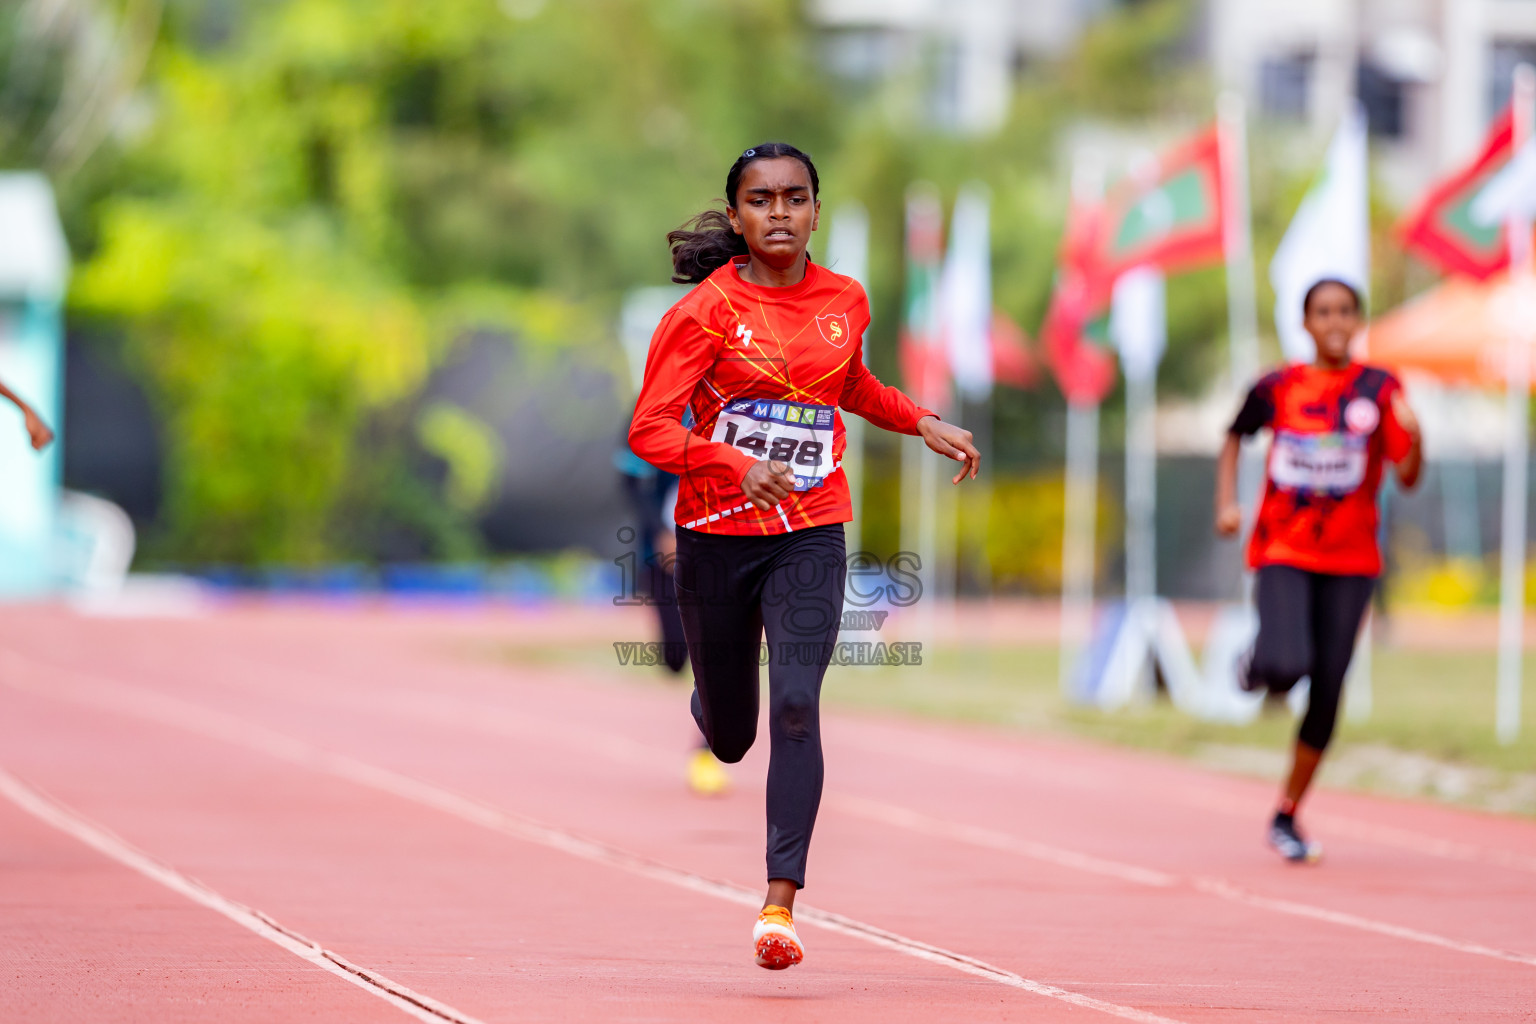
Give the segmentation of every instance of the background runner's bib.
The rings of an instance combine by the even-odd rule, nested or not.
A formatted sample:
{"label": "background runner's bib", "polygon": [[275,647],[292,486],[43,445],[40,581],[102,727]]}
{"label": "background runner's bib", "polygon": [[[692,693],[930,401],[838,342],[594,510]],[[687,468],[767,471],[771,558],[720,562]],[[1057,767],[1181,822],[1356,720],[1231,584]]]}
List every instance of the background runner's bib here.
{"label": "background runner's bib", "polygon": [[834,410],[831,406],[803,404],[765,399],[736,399],[727,403],[718,414],[711,440],[732,445],[759,460],[772,460],[787,463],[795,476],[795,491],[803,491],[822,486],[833,467]]}
{"label": "background runner's bib", "polygon": [[1348,433],[1325,433],[1303,434],[1280,430],[1275,432],[1269,469],[1271,479],[1276,486],[1287,491],[1315,494],[1345,495],[1359,489],[1364,482],[1368,463],[1367,436]]}

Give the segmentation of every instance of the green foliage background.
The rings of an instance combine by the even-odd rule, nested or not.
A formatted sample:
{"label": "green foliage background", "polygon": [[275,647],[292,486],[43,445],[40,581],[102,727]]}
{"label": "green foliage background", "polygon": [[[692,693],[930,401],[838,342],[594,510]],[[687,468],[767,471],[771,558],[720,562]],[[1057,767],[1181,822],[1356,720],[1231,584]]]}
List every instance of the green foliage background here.
{"label": "green foliage background", "polygon": [[[1071,55],[1026,67],[1004,129],[984,139],[963,138],[933,128],[920,101],[940,55],[900,79],[874,83],[838,78],[830,58],[836,38],[812,26],[795,0],[456,0],[452,4],[400,0],[171,0],[137,91],[111,138],[82,166],[54,174],[78,261],[70,315],[97,335],[118,339],[161,416],[167,453],[166,501],[150,549],[172,561],[299,565],[375,558],[381,531],[414,530],[428,554],[456,559],[478,553],[472,520],[500,454],[482,424],[453,407],[416,408],[422,384],[468,330],[495,330],[553,352],[616,360],[611,325],[625,289],[668,280],[664,234],[716,197],[733,154],[767,138],[788,138],[818,158],[828,210],[851,198],[866,204],[873,224],[871,365],[894,381],[904,192],[914,180],[934,181],[950,202],[961,183],[978,178],[992,188],[996,304],[1032,333],[1045,313],[1066,202],[1065,132],[1081,123],[1134,133],[1152,124],[1193,129],[1210,120],[1213,96],[1206,71],[1188,56],[1193,0],[1143,0],[1096,22]],[[1034,483],[1060,463],[1060,400],[1049,383],[1030,393],[999,391],[994,449],[1001,511],[1052,488]],[[1225,367],[1225,287],[1220,270],[1181,277],[1170,285],[1171,335],[1164,392],[1195,393]],[[1322,148],[1258,141],[1253,162],[1258,266],[1265,266]],[[60,83],[43,80],[18,103],[0,104],[0,163],[25,167],[40,161],[29,141],[60,94]],[[1045,516],[1035,541],[1012,536],[1004,546],[1022,582],[1048,580],[1047,549],[1060,532]],[[893,476],[896,447],[877,440],[869,450],[871,487]],[[441,485],[423,479],[405,451],[423,447],[449,466]],[[894,502],[870,501],[867,537],[893,537]],[[1387,298],[1404,270],[1383,243]],[[12,53],[13,16],[0,11],[0,54]],[[1111,406],[1104,437],[1118,436]]]}

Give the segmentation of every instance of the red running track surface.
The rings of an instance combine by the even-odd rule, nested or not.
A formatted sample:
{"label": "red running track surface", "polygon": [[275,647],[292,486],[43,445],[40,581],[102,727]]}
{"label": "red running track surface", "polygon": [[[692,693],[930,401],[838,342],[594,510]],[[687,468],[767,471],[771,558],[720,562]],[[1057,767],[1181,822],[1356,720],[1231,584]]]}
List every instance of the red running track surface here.
{"label": "red running track surface", "polygon": [[1283,865],[1259,841],[1273,787],[1165,759],[1050,738],[873,716],[826,714],[827,790],[798,919],[808,961],[780,974],[751,965],[749,933],[762,886],[762,748],[733,770],[738,790],[725,800],[695,800],[681,786],[690,731],[683,690],[563,664],[516,668],[487,656],[498,639],[523,635],[574,645],[644,630],[643,619],[582,619],[591,612],[409,613],[374,609],[232,608],[185,620],[84,619],[56,609],[8,609],[0,628],[0,928],[8,1019],[35,1021],[937,1021],[1536,1021],[1536,823],[1421,804],[1322,791],[1305,815],[1329,853],[1315,869]]}

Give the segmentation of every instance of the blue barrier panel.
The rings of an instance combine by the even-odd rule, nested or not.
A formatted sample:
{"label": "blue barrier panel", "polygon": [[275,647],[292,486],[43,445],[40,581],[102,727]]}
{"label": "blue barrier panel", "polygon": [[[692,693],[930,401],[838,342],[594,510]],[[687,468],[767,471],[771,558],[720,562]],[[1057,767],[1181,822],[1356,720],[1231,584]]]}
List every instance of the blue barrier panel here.
{"label": "blue barrier panel", "polygon": [[[63,336],[61,307],[68,274],[68,255],[50,187],[42,176],[34,174],[0,174],[0,379],[34,408],[58,435],[62,432],[62,382]],[[60,436],[41,455],[30,448],[19,412],[7,402],[0,410],[0,598],[36,597],[50,591],[54,581],[53,548],[62,472]]]}

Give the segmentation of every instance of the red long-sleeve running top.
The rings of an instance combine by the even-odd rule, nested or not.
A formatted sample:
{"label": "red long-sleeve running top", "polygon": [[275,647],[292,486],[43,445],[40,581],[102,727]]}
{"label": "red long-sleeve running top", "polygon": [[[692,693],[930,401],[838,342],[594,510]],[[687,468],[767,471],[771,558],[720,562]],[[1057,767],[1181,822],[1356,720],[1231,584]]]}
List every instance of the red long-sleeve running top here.
{"label": "red long-sleeve running top", "polygon": [[[640,395],[629,433],[630,446],[641,459],[680,477],[675,519],[680,527],[716,534],[767,535],[851,520],[850,490],[840,465],[847,442],[838,406],[888,430],[915,435],[918,420],[933,413],[877,379],[862,362],[862,339],[870,319],[867,297],[858,282],[808,262],[803,281],[786,288],[759,287],[741,279],[745,256],[716,270],[668,312],[652,337]],[[796,490],[771,511],[760,511],[745,496],[739,485],[752,465],[765,457],[789,463],[796,476]],[[692,427],[683,426],[684,407],[692,412]]]}

